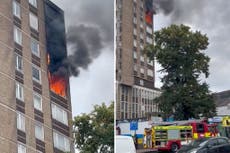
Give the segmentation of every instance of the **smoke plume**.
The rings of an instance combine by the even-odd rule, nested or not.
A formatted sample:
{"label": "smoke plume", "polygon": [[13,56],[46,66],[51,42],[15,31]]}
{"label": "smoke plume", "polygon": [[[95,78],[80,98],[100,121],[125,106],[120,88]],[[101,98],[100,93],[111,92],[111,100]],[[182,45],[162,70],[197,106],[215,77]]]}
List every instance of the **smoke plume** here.
{"label": "smoke plume", "polygon": [[[60,1],[61,5],[65,12],[66,30],[67,51],[68,55],[67,57],[62,54],[52,54],[53,58],[50,65],[51,73],[58,75],[65,76],[75,76],[77,77],[82,69],[87,70],[90,64],[101,54],[105,51],[111,51],[111,55],[113,55],[113,33],[114,29],[113,22],[113,4],[112,0],[104,0],[96,1],[92,0],[88,1],[82,1],[68,0],[64,2]],[[55,24],[56,26],[59,24]]]}
{"label": "smoke plume", "polygon": [[174,0],[146,0],[146,6],[147,10],[149,9],[153,9],[153,12],[158,13],[162,13],[166,15],[169,15],[174,9]]}
{"label": "smoke plume", "polygon": [[72,53],[72,54],[67,57],[64,61],[64,65],[67,64],[68,66],[69,74],[74,76],[78,76],[80,69],[80,68],[85,69],[87,69],[89,65],[93,60],[99,56],[103,47],[102,43],[102,39],[100,35],[99,30],[97,27],[92,27],[86,26],[82,24],[83,25],[69,27],[68,31],[67,32],[67,43],[69,46]]}
{"label": "smoke plume", "polygon": [[[88,26],[81,24],[83,25],[73,26],[69,27],[67,31],[67,43],[69,51],[70,52],[68,56],[63,56],[60,58],[56,58],[56,62],[55,63],[51,63],[50,67],[55,70],[53,70],[54,75],[65,76],[78,76],[80,72],[80,69],[87,69],[90,63],[91,64],[93,60],[93,59],[97,58],[100,54],[102,50],[103,46],[102,43],[102,39],[98,28],[96,27]],[[52,55],[52,57],[58,57],[56,55]]]}

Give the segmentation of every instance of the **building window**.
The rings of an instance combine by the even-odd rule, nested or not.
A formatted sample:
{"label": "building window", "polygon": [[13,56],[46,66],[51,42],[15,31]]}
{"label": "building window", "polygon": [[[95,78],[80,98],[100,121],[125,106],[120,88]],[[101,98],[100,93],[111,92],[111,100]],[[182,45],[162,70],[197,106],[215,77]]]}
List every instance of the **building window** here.
{"label": "building window", "polygon": [[56,132],[53,132],[53,136],[54,146],[55,147],[65,152],[69,152],[70,150],[70,142],[68,138]]}
{"label": "building window", "polygon": [[153,77],[153,70],[148,69],[147,71],[147,75]]}
{"label": "building window", "polygon": [[145,56],[141,55],[141,62],[144,62],[144,57]]}
{"label": "building window", "polygon": [[137,52],[135,50],[133,53],[134,59],[137,59]]}
{"label": "building window", "polygon": [[141,67],[140,71],[143,75],[144,73],[144,69],[142,68]]}
{"label": "building window", "polygon": [[143,50],[144,48],[144,46],[141,42],[140,47],[140,49]]}
{"label": "building window", "polygon": [[52,117],[58,121],[66,125],[68,125],[68,119],[67,112],[63,109],[56,105],[52,104]]}
{"label": "building window", "polygon": [[144,4],[143,1],[140,1],[140,8],[143,9],[144,8]]}
{"label": "building window", "polygon": [[40,69],[34,66],[32,66],[32,74],[33,80],[34,80],[40,83],[41,81],[41,73]]}
{"label": "building window", "polygon": [[14,40],[17,44],[22,45],[22,33],[20,29],[15,26],[14,29]]}
{"label": "building window", "polygon": [[40,57],[39,44],[35,39],[31,39],[31,52],[35,55],[39,57]]}
{"label": "building window", "polygon": [[[142,22],[140,24],[140,28],[143,28],[144,26]],[[144,16],[142,15],[141,13],[142,17]]]}
{"label": "building window", "polygon": [[25,119],[24,115],[20,114],[22,113],[17,113],[17,129],[18,129],[25,132]]}
{"label": "building window", "polygon": [[26,147],[24,145],[20,144],[18,144],[18,152],[16,153],[26,153]]}
{"label": "building window", "polygon": [[20,83],[16,82],[16,98],[20,100],[24,101],[23,87]]}
{"label": "building window", "polygon": [[147,43],[152,44],[153,43],[153,39],[149,37],[146,38]]}
{"label": "building window", "polygon": [[152,66],[153,66],[153,61],[149,59],[148,58],[147,63]]}
{"label": "building window", "polygon": [[13,2],[13,12],[14,16],[18,17],[20,20],[21,16],[21,11],[20,4],[18,2],[14,1]]}
{"label": "building window", "polygon": [[138,12],[137,11],[136,5],[134,5],[133,10],[134,13]]}
{"label": "building window", "polygon": [[150,34],[154,33],[153,32],[152,28],[151,28],[147,26],[146,27],[146,31]]}
{"label": "building window", "polygon": [[133,41],[134,47],[137,47],[137,41],[135,40]]}
{"label": "building window", "polygon": [[35,124],[35,137],[40,140],[44,141],[44,127],[43,126],[39,124]]}
{"label": "building window", "polygon": [[144,39],[144,36],[142,32],[140,35],[141,40],[142,39]]}
{"label": "building window", "polygon": [[29,14],[30,22],[30,27],[37,31],[38,31],[38,20],[37,16],[32,13]]}
{"label": "building window", "polygon": [[36,8],[37,8],[37,0],[29,0],[29,3]]}
{"label": "building window", "polygon": [[137,71],[137,65],[135,63],[134,67],[134,71]]}
{"label": "building window", "polygon": [[137,35],[137,31],[135,27],[133,30],[133,34],[136,35]]}
{"label": "building window", "polygon": [[16,70],[20,71],[21,73],[23,69],[23,64],[22,57],[16,54],[15,57],[15,64]]}
{"label": "building window", "polygon": [[133,19],[133,23],[136,24],[137,24],[137,18],[135,16]]}
{"label": "building window", "polygon": [[33,96],[34,108],[40,111],[42,111],[42,97],[39,95],[34,93]]}

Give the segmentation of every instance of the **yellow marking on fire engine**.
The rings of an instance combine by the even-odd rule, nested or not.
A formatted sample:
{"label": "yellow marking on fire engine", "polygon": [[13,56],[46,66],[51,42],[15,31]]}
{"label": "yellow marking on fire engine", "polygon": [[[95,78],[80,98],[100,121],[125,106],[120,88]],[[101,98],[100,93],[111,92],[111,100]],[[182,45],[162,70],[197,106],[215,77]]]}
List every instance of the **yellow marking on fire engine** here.
{"label": "yellow marking on fire engine", "polygon": [[193,136],[194,139],[198,139],[198,133],[194,133]]}
{"label": "yellow marking on fire engine", "polygon": [[209,132],[205,132],[205,137],[211,137],[211,133]]}

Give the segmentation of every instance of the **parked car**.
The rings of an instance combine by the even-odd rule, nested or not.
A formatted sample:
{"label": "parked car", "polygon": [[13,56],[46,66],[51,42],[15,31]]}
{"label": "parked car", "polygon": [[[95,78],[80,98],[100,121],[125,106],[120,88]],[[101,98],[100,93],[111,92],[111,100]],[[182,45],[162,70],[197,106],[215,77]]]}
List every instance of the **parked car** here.
{"label": "parked car", "polygon": [[216,137],[212,138],[201,138],[194,141],[189,144],[190,145],[182,146],[182,148],[176,153],[230,153],[230,144],[228,138],[224,137]]}
{"label": "parked car", "polygon": [[116,146],[115,151],[117,153],[136,153],[136,151],[134,143],[133,138],[129,136],[119,136],[121,135],[115,137],[115,142]]}

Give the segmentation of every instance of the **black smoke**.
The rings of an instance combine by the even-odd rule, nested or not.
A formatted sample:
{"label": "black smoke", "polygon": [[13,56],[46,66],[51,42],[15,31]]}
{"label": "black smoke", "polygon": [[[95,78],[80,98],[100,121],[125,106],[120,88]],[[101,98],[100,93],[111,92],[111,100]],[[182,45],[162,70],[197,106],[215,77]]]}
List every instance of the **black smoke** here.
{"label": "black smoke", "polygon": [[69,76],[78,76],[80,72],[80,69],[85,69],[85,71],[95,58],[96,58],[100,55],[103,48],[102,39],[99,28],[98,27],[88,26],[81,24],[82,25],[68,27],[67,33],[66,35],[66,39],[69,51],[70,52],[68,56],[66,56],[63,52],[55,53],[51,54],[51,62],[49,66],[50,70],[51,73],[60,76],[68,77]]}
{"label": "black smoke", "polygon": [[[82,1],[68,0],[63,2],[61,6],[64,11],[65,15],[66,31],[66,40],[68,57],[61,53],[57,53],[57,50],[55,50],[56,53],[52,54],[50,68],[51,73],[64,76],[78,76],[82,69],[87,70],[89,66],[102,52],[107,51],[113,53],[113,40],[114,36],[113,13],[113,0],[104,0],[96,1],[92,0],[88,1]],[[57,26],[58,24],[53,25]]]}
{"label": "black smoke", "polygon": [[87,69],[90,63],[91,65],[92,61],[100,55],[103,47],[102,42],[102,40],[99,29],[96,27],[92,27],[88,26],[81,24],[83,25],[69,27],[67,33],[67,43],[72,53],[72,54],[67,57],[64,61],[65,62],[63,63],[68,65],[69,74],[77,77],[80,71],[80,68],[85,69]]}
{"label": "black smoke", "polygon": [[146,0],[146,9],[148,10],[152,10],[152,12],[157,13],[162,13],[166,15],[169,15],[174,9],[174,0]]}

